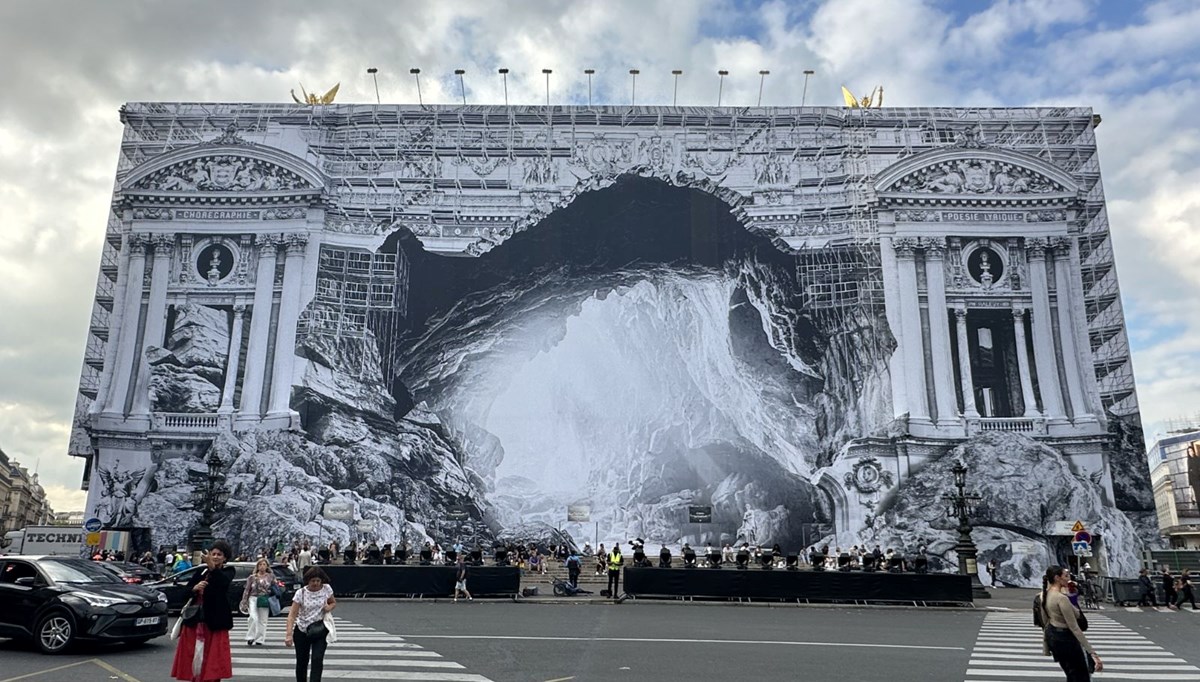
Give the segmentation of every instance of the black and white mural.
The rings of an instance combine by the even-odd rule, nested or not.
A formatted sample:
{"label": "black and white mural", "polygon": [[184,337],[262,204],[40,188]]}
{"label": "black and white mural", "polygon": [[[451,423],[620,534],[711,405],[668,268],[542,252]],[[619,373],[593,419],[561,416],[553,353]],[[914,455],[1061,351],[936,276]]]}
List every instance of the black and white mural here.
{"label": "black and white mural", "polygon": [[[981,564],[996,557],[1004,581],[1023,585],[1071,549],[1062,524],[1082,520],[1098,539],[1095,561],[1116,575],[1136,572],[1136,554],[1151,536],[1152,505],[1103,204],[1092,174],[1004,141],[991,123],[955,117],[942,138],[922,134],[923,110],[760,110],[754,117],[725,110],[646,109],[641,127],[578,110],[571,130],[525,120],[540,108],[479,107],[478,119],[427,107],[385,107],[329,106],[321,126],[295,118],[248,115],[256,105],[221,105],[230,118],[271,122],[244,130],[200,118],[212,139],[121,168],[107,257],[120,266],[100,300],[113,301],[98,367],[85,371],[73,453],[91,460],[90,505],[114,527],[150,527],[159,543],[183,541],[199,517],[196,493],[216,465],[225,487],[216,530],[245,549],[282,540],[545,540],[779,544],[791,552],[811,545],[928,548],[939,568],[955,566],[953,527],[941,504],[956,460],[968,465],[968,487],[983,497],[976,519]],[[1066,110],[1033,118],[1095,157],[1090,112]],[[127,105],[128,126],[169,126],[195,115],[187,106]],[[712,506],[712,524],[688,524],[688,505]],[[332,501],[353,510],[350,520],[323,512]],[[587,520],[567,520],[567,507],[588,509]],[[374,124],[354,117],[375,110]]]}

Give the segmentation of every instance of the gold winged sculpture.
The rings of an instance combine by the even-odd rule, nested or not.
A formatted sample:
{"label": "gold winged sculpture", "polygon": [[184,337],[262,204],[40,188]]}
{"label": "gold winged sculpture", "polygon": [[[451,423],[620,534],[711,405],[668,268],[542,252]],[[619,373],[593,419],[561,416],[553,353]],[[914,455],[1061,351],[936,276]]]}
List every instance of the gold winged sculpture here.
{"label": "gold winged sculpture", "polygon": [[299,104],[318,105],[331,104],[336,96],[340,86],[340,82],[323,95],[318,95],[314,93],[307,93],[301,84],[302,99],[296,96],[294,90],[291,90],[291,95],[294,101]]}
{"label": "gold winged sculpture", "polygon": [[879,108],[883,106],[883,89],[881,85],[871,91],[871,94],[860,99],[856,98],[845,86],[840,87],[847,107],[852,108]]}

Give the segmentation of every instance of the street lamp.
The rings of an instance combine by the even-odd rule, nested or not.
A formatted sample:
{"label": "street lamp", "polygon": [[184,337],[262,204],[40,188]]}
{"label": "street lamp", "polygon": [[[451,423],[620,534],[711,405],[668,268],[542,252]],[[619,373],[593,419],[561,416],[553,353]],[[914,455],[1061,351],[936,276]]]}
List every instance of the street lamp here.
{"label": "street lamp", "polygon": [[224,504],[224,464],[215,447],[211,447],[205,461],[207,469],[204,485],[198,492],[199,499],[195,501],[201,512],[200,518],[191,535],[190,547],[191,551],[200,551],[208,549],[212,544],[214,538],[212,527],[216,513]]}
{"label": "street lamp", "polygon": [[957,530],[959,534],[958,541],[954,547],[959,563],[959,573],[970,576],[973,598],[990,598],[990,594],[985,590],[978,577],[977,548],[971,537],[971,529],[970,516],[975,513],[982,498],[978,495],[965,493],[967,467],[958,459],[952,468],[954,483],[957,492],[943,494],[942,498],[947,516],[958,521]]}

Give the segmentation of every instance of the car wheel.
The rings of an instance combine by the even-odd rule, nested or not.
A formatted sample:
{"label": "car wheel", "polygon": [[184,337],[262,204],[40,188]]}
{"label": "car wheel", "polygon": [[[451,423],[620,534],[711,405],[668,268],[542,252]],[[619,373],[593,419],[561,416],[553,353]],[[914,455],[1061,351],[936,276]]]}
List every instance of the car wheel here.
{"label": "car wheel", "polygon": [[66,650],[72,642],[74,635],[74,624],[68,615],[60,611],[55,611],[44,616],[39,621],[35,629],[36,642],[42,652],[48,654],[58,654]]}

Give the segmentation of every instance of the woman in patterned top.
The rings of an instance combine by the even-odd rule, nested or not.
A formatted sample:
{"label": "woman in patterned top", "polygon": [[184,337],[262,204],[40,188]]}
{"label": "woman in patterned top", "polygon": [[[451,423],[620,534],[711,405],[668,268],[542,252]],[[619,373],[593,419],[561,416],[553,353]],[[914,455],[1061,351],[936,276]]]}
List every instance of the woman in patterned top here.
{"label": "woman in patterned top", "polygon": [[289,647],[296,646],[296,682],[306,682],[311,653],[311,682],[321,682],[323,659],[327,646],[328,631],[323,625],[324,616],[335,608],[337,603],[325,572],[314,566],[307,569],[303,576],[306,585],[296,591],[288,614],[285,643]]}
{"label": "woman in patterned top", "polygon": [[275,582],[275,578],[266,559],[262,558],[257,561],[254,573],[247,578],[240,605],[242,612],[248,614],[247,636],[247,646],[258,645],[264,645],[266,638],[267,620],[270,614],[269,600]]}

